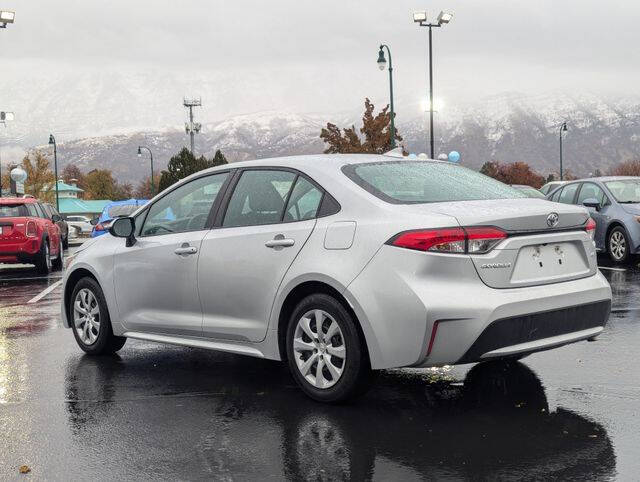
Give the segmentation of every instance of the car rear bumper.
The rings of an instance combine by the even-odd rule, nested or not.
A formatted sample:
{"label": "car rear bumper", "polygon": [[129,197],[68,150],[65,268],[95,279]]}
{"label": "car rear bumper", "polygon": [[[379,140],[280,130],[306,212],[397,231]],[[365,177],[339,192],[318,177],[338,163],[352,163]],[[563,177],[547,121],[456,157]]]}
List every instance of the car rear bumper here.
{"label": "car rear bumper", "polygon": [[346,295],[363,326],[373,368],[389,368],[405,366],[439,366],[528,353],[547,349],[596,336],[607,322],[610,307],[611,291],[608,283],[599,270],[595,275],[575,280],[537,286],[503,289],[490,288],[480,280],[470,258],[452,255],[433,255],[385,246],[347,289]]}
{"label": "car rear bumper", "polygon": [[36,238],[30,238],[26,240],[17,242],[0,242],[0,263],[31,263],[38,253],[40,248],[40,241]]}

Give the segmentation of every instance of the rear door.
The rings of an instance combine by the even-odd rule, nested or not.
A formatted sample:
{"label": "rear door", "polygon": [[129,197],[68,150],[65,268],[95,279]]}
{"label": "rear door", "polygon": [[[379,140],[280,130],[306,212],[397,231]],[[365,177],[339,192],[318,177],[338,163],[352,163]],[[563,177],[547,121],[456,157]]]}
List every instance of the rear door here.
{"label": "rear door", "polygon": [[281,281],[291,264],[305,244],[315,225],[317,212],[323,193],[321,188],[295,171],[272,168],[244,169],[238,175],[237,182],[226,203],[226,208],[220,214],[215,227],[204,237],[198,269],[198,288],[203,308],[203,332],[206,337],[257,342],[264,339],[273,302]]}
{"label": "rear door", "polygon": [[212,209],[229,175],[228,171],[200,177],[171,190],[143,212],[135,221],[138,226],[137,241],[133,246],[127,247],[124,242],[116,249],[114,259],[114,285],[120,318],[127,330],[161,334],[202,335],[202,313],[197,286],[197,271],[202,241],[210,226]]}

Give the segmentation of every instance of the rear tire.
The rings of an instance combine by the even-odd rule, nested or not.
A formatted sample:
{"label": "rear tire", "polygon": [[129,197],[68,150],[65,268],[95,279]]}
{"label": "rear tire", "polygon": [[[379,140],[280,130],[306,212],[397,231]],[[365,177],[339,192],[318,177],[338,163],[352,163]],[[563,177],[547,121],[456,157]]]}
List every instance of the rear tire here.
{"label": "rear tire", "polygon": [[613,262],[621,264],[628,262],[630,256],[629,255],[630,246],[628,237],[624,229],[620,226],[615,226],[610,232],[607,238],[607,251]]}
{"label": "rear tire", "polygon": [[[307,395],[317,401],[332,403],[348,400],[362,394],[368,389],[371,377],[371,370],[364,339],[360,335],[354,318],[338,300],[326,294],[315,294],[302,299],[293,312],[287,329],[286,348],[289,368],[294,379]],[[318,335],[318,320],[321,329]]]}
{"label": "rear tire", "polygon": [[63,247],[60,243],[59,250],[57,257],[52,261],[52,270],[57,271],[63,270],[64,263],[63,258]]}
{"label": "rear tire", "polygon": [[47,275],[51,272],[52,266],[50,256],[50,252],[49,241],[46,237],[42,239],[40,249],[37,254],[35,262],[36,269],[38,273],[43,275]]}
{"label": "rear tire", "polygon": [[76,285],[70,298],[68,309],[70,324],[77,343],[81,349],[90,355],[114,354],[125,345],[127,338],[113,335],[109,313],[103,292],[96,280],[90,277],[84,277]]}

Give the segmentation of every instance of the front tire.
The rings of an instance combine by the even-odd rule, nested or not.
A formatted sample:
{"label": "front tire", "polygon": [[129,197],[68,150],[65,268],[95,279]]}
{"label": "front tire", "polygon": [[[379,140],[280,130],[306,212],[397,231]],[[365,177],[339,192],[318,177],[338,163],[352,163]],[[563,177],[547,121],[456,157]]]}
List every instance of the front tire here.
{"label": "front tire", "polygon": [[371,371],[364,341],[358,331],[356,321],[340,302],[327,294],[314,294],[303,299],[294,310],[289,322],[286,339],[287,357],[290,370],[295,380],[306,394],[317,401],[333,403],[347,400],[364,393],[368,387]]}
{"label": "front tire", "polygon": [[69,244],[68,233],[67,235],[62,241],[62,247],[64,250],[68,250],[69,246]]}
{"label": "front tire", "polygon": [[62,270],[64,265],[63,256],[63,249],[62,242],[59,247],[58,254],[56,258],[52,261],[52,269],[56,271],[58,271]]}
{"label": "front tire", "polygon": [[611,231],[607,239],[607,250],[610,257],[615,263],[623,264],[629,260],[629,241],[625,231],[621,226],[616,226]]}
{"label": "front tire", "polygon": [[79,347],[89,355],[113,354],[122,348],[126,342],[126,338],[113,335],[109,313],[103,292],[99,285],[93,278],[85,277],[76,284],[69,302],[68,311],[74,336]]}

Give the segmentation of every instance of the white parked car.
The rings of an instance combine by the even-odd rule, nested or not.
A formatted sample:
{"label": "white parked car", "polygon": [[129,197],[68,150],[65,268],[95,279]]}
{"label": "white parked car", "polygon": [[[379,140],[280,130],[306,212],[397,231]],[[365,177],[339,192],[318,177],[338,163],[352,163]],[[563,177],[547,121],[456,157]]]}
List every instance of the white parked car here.
{"label": "white parked car", "polygon": [[585,208],[528,198],[514,189],[471,170],[447,162],[405,160],[373,155],[316,155],[234,163],[196,173],[168,189],[128,217],[115,220],[108,235],[88,241],[69,261],[65,276],[62,314],[64,326],[71,327],[79,347],[91,355],[118,351],[128,338],[212,349],[288,362],[295,380],[309,396],[322,401],[340,401],[362,392],[371,370],[410,366],[423,367],[517,357],[598,336],[610,313],[611,288],[597,268],[593,234],[594,224]]}
{"label": "white parked car", "polygon": [[87,235],[91,233],[93,227],[90,223],[91,219],[85,216],[76,215],[72,215],[66,217],[67,224],[75,228],[79,233],[83,235]]}

